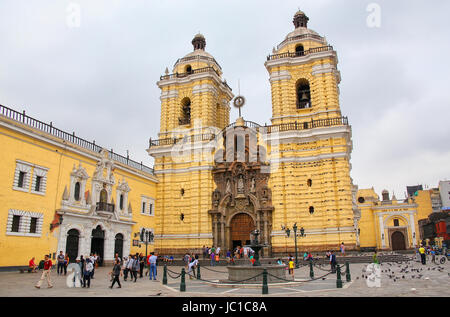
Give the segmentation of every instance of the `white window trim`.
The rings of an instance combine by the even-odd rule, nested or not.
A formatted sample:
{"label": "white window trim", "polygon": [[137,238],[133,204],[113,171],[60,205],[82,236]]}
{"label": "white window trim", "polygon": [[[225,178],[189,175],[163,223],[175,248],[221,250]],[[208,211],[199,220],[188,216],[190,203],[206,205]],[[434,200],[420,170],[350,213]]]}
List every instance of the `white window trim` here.
{"label": "white window trim", "polygon": [[[155,200],[154,198],[142,195],[141,197],[140,214],[153,217],[155,214]],[[145,211],[142,211],[143,204],[145,201]],[[151,213],[150,212],[150,206],[152,206]]]}
{"label": "white window trim", "polygon": [[[42,213],[32,212],[13,209],[10,209],[8,213],[8,218],[7,222],[6,235],[15,236],[40,237],[42,236],[42,230],[44,214]],[[19,232],[12,232],[12,226],[13,216],[19,216],[21,217],[19,225]],[[36,233],[30,233],[31,218],[37,218],[36,229]]]}
{"label": "white window trim", "polygon": [[[44,195],[45,195],[47,183],[47,173],[48,169],[44,169],[40,167],[34,166],[32,178],[31,189],[31,193],[35,194]],[[39,191],[35,191],[35,187],[37,179],[37,175],[41,177],[40,189]]]}
{"label": "white window trim", "polygon": [[[47,176],[48,168],[20,160],[16,160],[16,166],[13,184],[13,189],[19,191],[25,192],[29,192],[34,194],[45,195],[47,183]],[[20,172],[24,172],[25,174],[23,187],[18,187],[18,181]],[[34,191],[37,176],[42,176],[40,187],[40,191]]]}

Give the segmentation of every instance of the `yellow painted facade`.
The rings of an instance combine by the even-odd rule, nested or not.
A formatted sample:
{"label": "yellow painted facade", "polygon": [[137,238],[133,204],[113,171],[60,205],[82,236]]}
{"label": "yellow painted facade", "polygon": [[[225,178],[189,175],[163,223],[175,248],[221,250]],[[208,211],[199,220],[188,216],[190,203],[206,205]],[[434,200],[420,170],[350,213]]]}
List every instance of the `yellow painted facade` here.
{"label": "yellow painted facade", "polygon": [[[82,142],[78,145],[57,136],[57,129],[42,131],[43,125],[31,124],[31,118],[27,117],[24,124],[16,120],[21,114],[3,108],[0,117],[0,142],[2,146],[0,176],[3,180],[0,184],[1,193],[0,198],[1,213],[0,222],[0,251],[4,255],[0,261],[0,267],[25,266],[34,255],[37,262],[43,258],[44,254],[52,254],[61,251],[66,252],[65,238],[69,229],[79,230],[78,256],[90,254],[90,233],[98,224],[105,233],[105,243],[103,247],[103,255],[105,262],[113,259],[115,237],[117,233],[123,234],[123,254],[145,252],[145,248],[131,245],[135,238],[134,233],[146,228],[153,230],[155,226],[154,209],[151,217],[148,209],[147,214],[142,213],[142,199],[147,197],[155,200],[158,180],[152,174],[114,160],[106,159],[114,164],[111,174],[114,179],[108,201],[111,205],[115,204],[115,210],[105,212],[101,215],[96,210],[96,201],[94,196],[93,177],[98,163],[107,152],[98,153]],[[85,191],[79,193],[79,201],[73,199],[71,188],[71,174],[81,167],[87,177],[83,187]],[[119,184],[126,184],[129,188],[127,195],[127,206],[123,206],[123,211],[119,210],[119,199],[117,189]],[[26,171],[24,180],[19,187],[20,169]],[[19,218],[18,227],[14,228],[12,212]],[[38,189],[36,183],[38,173],[42,177]],[[31,218],[38,218],[36,226],[31,225]],[[103,178],[107,171],[101,171]],[[154,249],[151,243],[149,251]],[[63,223],[59,224],[60,215]],[[76,218],[81,220],[71,221]]]}
{"label": "yellow painted facade", "polygon": [[[136,234],[145,228],[154,234],[154,241],[149,245],[148,252],[155,250],[161,254],[181,254],[187,251],[199,251],[204,246],[218,246],[227,249],[250,238],[250,231],[256,228],[262,231],[261,241],[267,245],[270,255],[294,252],[294,238],[286,236],[285,228],[302,227],[306,235],[298,238],[298,249],[313,251],[337,249],[343,241],[349,251],[367,248],[392,249],[393,235],[396,245],[404,235],[405,248],[416,247],[418,239],[418,219],[428,216],[429,195],[423,191],[414,201],[400,202],[395,199],[380,199],[373,189],[357,189],[350,176],[352,143],[351,128],[346,117],[342,116],[339,101],[340,74],[337,68],[337,54],[324,38],[307,27],[308,18],[300,10],[294,17],[295,29],[275,48],[265,63],[271,85],[272,103],[271,126],[263,126],[240,118],[230,125],[230,103],[235,96],[223,77],[223,71],[213,56],[205,51],[206,39],[198,33],[192,41],[194,50],[176,62],[170,75],[168,68],[157,83],[161,91],[161,108],[160,129],[157,140],[151,139],[147,151],[154,159],[154,168],[150,169],[86,141],[3,107],[0,112],[1,178],[0,203],[3,215],[0,219],[0,250],[5,255],[0,261],[0,267],[24,266],[33,255],[38,259],[61,250],[76,255],[85,255],[100,248],[105,261],[111,261],[119,245],[122,254],[145,252],[145,246]],[[256,135],[256,143],[249,139],[248,130]],[[240,148],[245,154],[245,160],[239,160]],[[259,161],[252,162],[248,157],[258,157]]]}
{"label": "yellow painted facade", "polygon": [[[304,227],[307,236],[301,239],[303,246],[311,250],[321,250],[338,247],[344,241],[350,250],[357,248],[357,221],[355,221],[352,189],[353,185],[350,177],[351,129],[346,120],[341,116],[338,85],[340,80],[336,53],[324,38],[306,27],[298,27],[289,34],[268,59],[265,64],[270,76],[272,95],[272,126],[267,130],[258,127],[258,143],[266,149],[270,164],[270,177],[268,185],[271,193],[273,212],[260,214],[271,234],[268,243],[274,253],[292,251],[294,246],[293,238],[287,240],[281,227],[292,227],[295,222]],[[229,125],[229,102],[233,96],[225,83],[218,79],[222,73],[217,63],[211,55],[204,51],[204,45],[195,46],[205,40],[201,34],[193,39],[194,51],[177,61],[171,75],[167,71],[158,83],[161,90],[161,127],[158,140],[153,142],[148,150],[149,154],[155,158],[155,173],[161,181],[158,187],[157,209],[161,211],[157,226],[159,251],[182,253],[185,247],[200,249],[204,245],[217,244],[220,239],[211,235],[214,230],[233,231],[229,223],[225,223],[226,211],[214,218],[207,212],[211,207],[211,194],[216,188],[211,171],[214,167],[213,155],[222,148],[220,142],[213,145],[205,138],[196,143],[182,141],[205,132],[215,134]],[[308,107],[298,108],[298,81],[306,81],[309,85],[310,103]],[[178,119],[183,116],[183,102],[189,97],[191,108],[190,124],[184,125]],[[303,53],[292,56],[299,44],[303,46]],[[168,138],[179,138],[178,145]],[[226,111],[215,111],[216,106]],[[225,229],[215,229],[216,225]],[[313,182],[307,186],[308,179]],[[231,244],[222,247],[231,248]],[[206,67],[213,68],[206,72]]]}
{"label": "yellow painted facade", "polygon": [[357,192],[358,202],[358,207],[361,211],[361,218],[359,222],[360,238],[360,249],[398,250],[416,248],[420,243],[420,239],[418,221],[418,206],[410,197],[404,201],[399,201],[394,196],[389,199],[389,194],[385,189],[381,200],[372,187],[372,189],[362,189]]}

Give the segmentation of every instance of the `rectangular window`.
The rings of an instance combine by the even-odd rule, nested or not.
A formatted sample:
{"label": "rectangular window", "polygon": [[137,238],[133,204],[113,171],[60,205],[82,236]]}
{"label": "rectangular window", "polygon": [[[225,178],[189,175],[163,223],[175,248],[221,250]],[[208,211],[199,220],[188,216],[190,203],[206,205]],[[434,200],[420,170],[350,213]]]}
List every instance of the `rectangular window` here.
{"label": "rectangular window", "polygon": [[394,226],[399,226],[399,220],[398,219],[394,219]]}
{"label": "rectangular window", "polygon": [[13,216],[11,232],[19,232],[20,220],[21,216],[15,215]]}
{"label": "rectangular window", "polygon": [[38,192],[40,191],[42,176],[36,176],[35,191]]}
{"label": "rectangular window", "polygon": [[24,187],[24,183],[25,175],[26,173],[22,171],[20,171],[19,174],[18,183],[18,187],[22,188]]}
{"label": "rectangular window", "polygon": [[146,209],[145,211],[146,205],[146,204],[144,201],[142,204],[142,213],[145,213]]}
{"label": "rectangular window", "polygon": [[38,218],[33,217],[31,218],[30,227],[30,233],[36,233],[37,226],[37,222]]}
{"label": "rectangular window", "polygon": [[151,215],[153,211],[152,209],[153,205],[154,204],[149,204],[149,214]]}

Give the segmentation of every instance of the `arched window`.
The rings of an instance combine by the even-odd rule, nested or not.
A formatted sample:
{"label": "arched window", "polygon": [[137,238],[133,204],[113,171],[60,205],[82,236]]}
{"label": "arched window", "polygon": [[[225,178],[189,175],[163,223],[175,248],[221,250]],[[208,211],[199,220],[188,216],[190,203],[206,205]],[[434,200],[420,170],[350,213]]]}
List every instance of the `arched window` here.
{"label": "arched window", "polygon": [[121,194],[119,200],[119,206],[120,210],[124,210],[123,209],[124,196],[125,195]]}
{"label": "arched window", "polygon": [[310,179],[308,179],[307,182],[308,187],[311,187],[312,185],[312,180]]}
{"label": "arched window", "polygon": [[104,189],[102,189],[100,193],[100,202],[103,203],[107,203],[107,199],[108,195],[106,190]]}
{"label": "arched window", "polygon": [[303,56],[304,54],[304,48],[302,44],[298,44],[300,45],[297,45],[295,49],[296,55],[297,56]]}
{"label": "arched window", "polygon": [[181,125],[190,124],[191,104],[191,103],[190,99],[186,97],[181,101],[182,111],[182,115],[179,119],[179,124]]}
{"label": "arched window", "polygon": [[315,207],[311,206],[309,208],[309,213],[312,214],[314,213],[314,208]]}
{"label": "arched window", "polygon": [[311,108],[311,98],[310,87],[309,82],[305,79],[300,79],[297,83],[296,87],[297,105],[297,109]]}
{"label": "arched window", "polygon": [[74,192],[74,199],[77,201],[81,200],[80,199],[80,182],[76,182]]}
{"label": "arched window", "polygon": [[187,73],[191,73],[192,72],[192,68],[191,65],[187,65],[185,69],[186,74]]}

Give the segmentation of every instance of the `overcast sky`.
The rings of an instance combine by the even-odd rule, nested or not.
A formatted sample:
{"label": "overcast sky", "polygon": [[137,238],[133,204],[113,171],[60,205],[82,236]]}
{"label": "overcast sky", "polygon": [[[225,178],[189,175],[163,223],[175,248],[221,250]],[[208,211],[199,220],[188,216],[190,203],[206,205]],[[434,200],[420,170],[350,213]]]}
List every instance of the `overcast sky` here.
{"label": "overcast sky", "polygon": [[[310,18],[308,26],[326,38],[337,52],[342,79],[340,99],[342,114],[347,116],[352,127],[353,144],[351,177],[360,188],[374,187],[378,194],[385,188],[403,199],[406,186],[420,184],[437,187],[439,180],[450,179],[450,111],[449,60],[450,0],[423,1],[306,0],[300,1],[232,0],[214,1],[84,0],[39,0],[0,0],[0,103],[20,111],[24,110],[31,116],[89,140],[123,155],[129,150],[131,158],[149,165],[154,164],[146,152],[149,137],[157,138],[160,115],[160,89],[155,85],[167,66],[171,71],[175,61],[192,51],[191,39],[200,31],[206,38],[206,50],[213,55],[223,69],[223,76],[236,94],[239,80],[241,92],[247,101],[243,114],[246,120],[270,124],[271,112],[270,85],[264,63],[266,58],[294,27],[292,23],[293,16],[300,7]],[[368,24],[367,19],[377,13],[370,4],[377,4],[381,10],[379,27]],[[234,107],[231,114],[232,122],[238,116]],[[75,16],[80,8],[80,20]]]}

